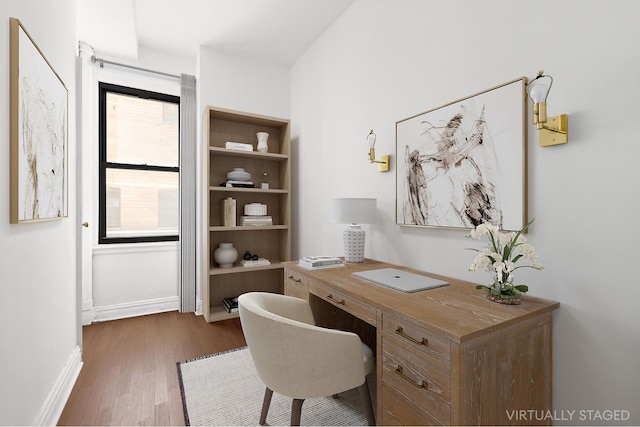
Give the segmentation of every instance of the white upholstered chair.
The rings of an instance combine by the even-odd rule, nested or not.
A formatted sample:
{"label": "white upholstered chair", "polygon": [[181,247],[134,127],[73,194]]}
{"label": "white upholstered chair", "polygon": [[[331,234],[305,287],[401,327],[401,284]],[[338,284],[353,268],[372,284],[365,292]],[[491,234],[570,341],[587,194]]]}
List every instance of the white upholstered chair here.
{"label": "white upholstered chair", "polygon": [[366,376],[374,367],[374,353],[353,333],[315,326],[314,318],[308,302],[302,299],[272,293],[252,292],[241,295],[238,300],[240,319],[249,350],[260,378],[266,387],[259,424],[264,426],[273,391],[292,398],[291,425],[299,425],[304,399],[334,395],[355,388],[359,390],[369,425],[374,425],[375,421]]}

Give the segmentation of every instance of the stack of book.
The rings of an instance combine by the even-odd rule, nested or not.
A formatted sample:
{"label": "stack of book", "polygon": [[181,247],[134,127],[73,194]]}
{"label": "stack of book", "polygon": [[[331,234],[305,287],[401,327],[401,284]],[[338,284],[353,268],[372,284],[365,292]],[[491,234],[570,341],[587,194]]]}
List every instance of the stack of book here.
{"label": "stack of book", "polygon": [[251,215],[247,216],[240,216],[240,226],[269,226],[273,225],[273,221],[271,216],[260,216]]}
{"label": "stack of book", "polygon": [[311,269],[331,268],[336,267],[340,267],[344,266],[343,260],[337,257],[327,256],[307,256],[299,260],[299,265],[306,268]]}
{"label": "stack of book", "polygon": [[242,181],[228,180],[220,184],[221,187],[232,187],[251,188],[255,188],[255,184],[253,182],[249,181]]}
{"label": "stack of book", "polygon": [[227,141],[225,144],[225,148],[228,149],[247,151],[253,151],[253,145],[251,144],[241,143],[237,142]]}
{"label": "stack of book", "polygon": [[230,298],[224,298],[223,300],[223,304],[226,309],[229,313],[237,312],[238,310],[238,297],[232,297]]}
{"label": "stack of book", "polygon": [[265,258],[259,258],[256,260],[244,260],[244,259],[240,261],[240,264],[245,267],[251,267],[269,265],[272,263],[267,259]]}
{"label": "stack of book", "polygon": [[226,227],[233,227],[237,225],[236,220],[236,210],[237,212],[236,203],[236,199],[229,197],[222,200],[222,225]]}

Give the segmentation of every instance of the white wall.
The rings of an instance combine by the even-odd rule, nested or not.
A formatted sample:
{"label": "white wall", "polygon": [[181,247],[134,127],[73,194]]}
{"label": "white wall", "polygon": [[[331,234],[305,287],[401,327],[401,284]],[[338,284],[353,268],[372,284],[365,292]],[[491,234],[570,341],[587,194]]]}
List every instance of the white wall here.
{"label": "white wall", "polygon": [[198,54],[197,88],[200,113],[208,105],[258,114],[282,118],[288,118],[290,114],[290,70],[286,67],[222,53],[206,47],[201,47]]}
{"label": "white wall", "polygon": [[[79,330],[76,273],[76,234],[79,227],[75,205],[76,177],[75,169],[76,153],[75,122],[75,71],[76,37],[75,0],[48,2],[33,0],[6,0],[0,3],[0,55],[3,65],[0,70],[0,127],[3,131],[0,146],[0,269],[0,338],[3,347],[0,353],[0,424],[9,425],[50,424],[56,422],[80,366]],[[69,217],[61,220],[13,225],[9,224],[9,17],[19,18],[66,85],[69,96],[68,122],[69,162],[68,178],[69,186]]]}
{"label": "white wall", "polygon": [[[395,226],[395,172],[381,174],[367,161],[364,140],[370,128],[377,132],[377,154],[392,153],[395,164],[395,122],[524,75],[532,78],[540,67],[555,78],[548,101],[549,115],[569,113],[569,145],[539,148],[537,132],[529,125],[529,218],[536,218],[528,237],[537,250],[546,270],[521,270],[517,278],[530,286],[530,294],[559,301],[561,306],[554,316],[554,406],[556,410],[630,410],[631,418],[626,424],[640,424],[640,378],[639,285],[636,271],[634,226],[640,204],[640,169],[636,163],[640,152],[637,135],[640,59],[637,53],[639,2],[632,0],[609,1],[543,0],[535,3],[500,0],[470,1],[358,0],[292,68],[291,111],[294,164],[294,255],[342,253],[341,226],[330,223],[330,200],[343,195],[378,198],[378,223],[368,226],[368,257],[479,282],[488,281],[488,275],[466,272],[473,257],[463,231]],[[590,424],[576,413],[573,419],[555,423]],[[605,420],[595,420],[594,424],[611,424]]]}

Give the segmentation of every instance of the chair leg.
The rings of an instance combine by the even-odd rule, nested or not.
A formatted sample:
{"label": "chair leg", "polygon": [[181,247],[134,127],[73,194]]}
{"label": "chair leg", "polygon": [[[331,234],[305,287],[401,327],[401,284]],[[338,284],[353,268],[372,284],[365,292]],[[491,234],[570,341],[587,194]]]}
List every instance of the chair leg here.
{"label": "chair leg", "polygon": [[362,385],[358,387],[365,412],[368,424],[368,425],[372,426],[376,425],[375,420],[374,411],[372,405],[371,398],[366,377],[365,376],[365,381]]}
{"label": "chair leg", "polygon": [[291,426],[298,426],[300,425],[302,405],[303,405],[304,399],[293,399],[292,405],[291,416]]}
{"label": "chair leg", "polygon": [[266,419],[270,404],[273,393],[274,392],[267,387],[266,386],[264,396],[262,409],[260,418],[259,423],[259,425],[264,426],[266,423]]}

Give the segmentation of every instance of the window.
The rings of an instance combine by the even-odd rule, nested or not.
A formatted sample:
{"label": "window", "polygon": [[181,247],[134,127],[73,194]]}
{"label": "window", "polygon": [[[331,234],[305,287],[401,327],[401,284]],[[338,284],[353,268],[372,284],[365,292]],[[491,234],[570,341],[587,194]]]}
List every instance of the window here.
{"label": "window", "polygon": [[174,241],[178,239],[179,211],[179,97],[104,83],[99,83],[99,243],[123,243],[165,241]]}

